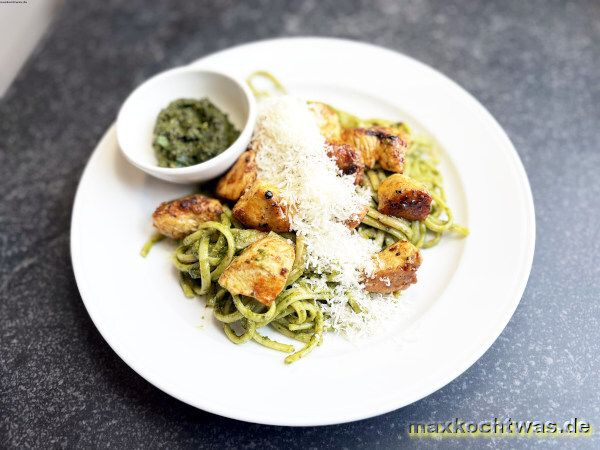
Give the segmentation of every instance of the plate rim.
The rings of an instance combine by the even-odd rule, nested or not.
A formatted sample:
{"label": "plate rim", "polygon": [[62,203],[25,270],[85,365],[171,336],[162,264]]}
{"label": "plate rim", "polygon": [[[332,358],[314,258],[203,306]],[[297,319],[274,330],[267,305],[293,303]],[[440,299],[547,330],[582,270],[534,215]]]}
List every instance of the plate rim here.
{"label": "plate rim", "polygon": [[522,220],[527,223],[526,233],[528,240],[523,259],[525,270],[519,273],[519,279],[515,284],[515,295],[511,295],[512,302],[504,308],[502,316],[493,332],[487,334],[488,338],[484,343],[478,343],[475,350],[470,352],[471,357],[454,366],[455,370],[434,386],[418,393],[403,404],[390,407],[386,405],[379,408],[371,408],[367,414],[349,414],[343,419],[313,421],[307,420],[300,422],[262,420],[258,417],[252,417],[229,410],[224,410],[217,405],[206,405],[199,401],[189,401],[155,380],[152,373],[143,373],[143,368],[139,368],[125,357],[122,351],[105,332],[88,307],[85,298],[93,295],[87,292],[81,271],[76,263],[77,246],[76,231],[76,212],[79,202],[82,183],[90,169],[94,160],[99,157],[98,147],[114,132],[114,122],[110,125],[97,143],[88,160],[78,182],[72,208],[70,240],[70,255],[76,283],[88,315],[103,338],[117,355],[136,373],[154,386],[171,396],[185,403],[205,411],[225,417],[258,424],[292,426],[323,426],[350,422],[366,419],[390,412],[411,404],[435,392],[451,382],[463,373],[485,354],[507,326],[522,298],[531,272],[535,250],[536,234],[535,210],[530,183],[523,164],[512,142],[502,127],[487,109],[470,93],[442,72],[406,54],[393,49],[356,40],[314,36],[299,36],[262,39],[228,47],[193,60],[189,65],[195,65],[206,59],[229,51],[238,50],[259,44],[282,43],[286,41],[323,41],[345,45],[357,45],[379,51],[383,50],[407,59],[412,63],[434,72],[460,92],[461,96],[468,98],[471,104],[502,141],[502,146],[507,150],[518,179],[522,184],[521,189],[527,214]]}

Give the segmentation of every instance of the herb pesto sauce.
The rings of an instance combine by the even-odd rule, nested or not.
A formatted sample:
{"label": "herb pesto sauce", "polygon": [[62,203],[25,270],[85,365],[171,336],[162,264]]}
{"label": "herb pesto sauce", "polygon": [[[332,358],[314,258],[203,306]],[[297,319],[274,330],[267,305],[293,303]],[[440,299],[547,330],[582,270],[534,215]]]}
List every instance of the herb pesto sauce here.
{"label": "herb pesto sauce", "polygon": [[239,137],[239,132],[229,120],[227,115],[206,98],[198,100],[194,99],[179,99],[172,102],[159,113],[154,130],[153,145],[159,166],[173,168],[191,166],[211,159],[229,147]]}

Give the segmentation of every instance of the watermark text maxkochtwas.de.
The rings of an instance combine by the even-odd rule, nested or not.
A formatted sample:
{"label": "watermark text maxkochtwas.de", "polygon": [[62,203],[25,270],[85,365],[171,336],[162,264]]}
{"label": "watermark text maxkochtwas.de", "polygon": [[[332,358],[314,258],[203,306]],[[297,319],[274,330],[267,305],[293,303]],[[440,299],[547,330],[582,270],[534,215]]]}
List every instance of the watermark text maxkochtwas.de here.
{"label": "watermark text maxkochtwas.de", "polygon": [[409,423],[408,432],[409,436],[414,438],[437,437],[508,437],[531,436],[542,436],[557,437],[561,436],[580,437],[591,436],[593,432],[592,425],[586,420],[579,418],[572,418],[566,421],[516,420],[509,418],[502,419],[494,418],[490,420],[474,421],[467,421],[456,418],[443,422],[419,422]]}

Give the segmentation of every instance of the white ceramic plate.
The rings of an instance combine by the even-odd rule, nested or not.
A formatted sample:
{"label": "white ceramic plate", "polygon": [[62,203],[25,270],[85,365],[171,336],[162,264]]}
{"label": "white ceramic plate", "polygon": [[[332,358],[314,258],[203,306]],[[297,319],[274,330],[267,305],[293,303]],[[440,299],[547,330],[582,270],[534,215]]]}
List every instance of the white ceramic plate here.
{"label": "white ceramic plate", "polygon": [[182,401],[216,414],[252,422],[282,425],[325,425],[367,418],[402,407],[437,390],[462,373],[486,351],[507,324],[523,293],[532,263],[535,235],[533,202],[526,174],[510,141],[493,117],[467,92],[432,68],[392,51],[360,43],[333,39],[302,38],[270,40],[236,47],[198,60],[194,65],[242,77],[260,68],[274,72],[293,94],[328,102],[360,115],[402,119],[434,136],[445,150],[442,165],[450,201],[459,222],[468,225],[472,234],[465,240],[446,238],[440,245],[423,253],[424,261],[419,273],[419,282],[404,293],[405,313],[389,321],[378,336],[356,344],[328,334],[323,345],[304,359],[289,366],[283,364],[283,355],[250,342],[240,347],[230,343],[201,301],[184,299],[169,260],[171,245],[162,242],[143,260],[138,251],[152,231],[150,215],[159,202],[190,192],[192,188],[167,184],[150,178],[128,164],[118,151],[114,128],[109,129],[95,150],[81,179],[73,210],[71,245],[74,272],[85,306],[99,331],[119,356],[149,382]]}

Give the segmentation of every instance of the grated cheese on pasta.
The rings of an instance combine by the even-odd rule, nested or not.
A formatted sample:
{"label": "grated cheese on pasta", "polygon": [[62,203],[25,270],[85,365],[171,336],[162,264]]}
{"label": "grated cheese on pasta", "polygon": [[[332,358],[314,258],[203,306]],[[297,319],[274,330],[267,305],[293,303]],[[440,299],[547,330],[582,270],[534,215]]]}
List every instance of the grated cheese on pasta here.
{"label": "grated cheese on pasta", "polygon": [[[305,101],[291,96],[280,96],[265,100],[258,115],[253,138],[252,146],[257,152],[256,162],[259,178],[274,184],[280,189],[282,197],[294,210],[291,223],[293,231],[305,238],[306,250],[306,268],[316,275],[304,280],[316,288],[327,288],[326,281],[337,282],[332,299],[321,306],[328,317],[327,323],[332,329],[356,335],[365,333],[384,314],[389,315],[392,296],[373,295],[366,292],[362,280],[365,274],[371,275],[374,269],[372,258],[377,249],[372,241],[361,237],[355,230],[351,230],[344,224],[352,215],[360,211],[369,204],[369,193],[366,189],[355,186],[353,176],[343,175],[337,167],[334,160],[328,157],[324,148],[326,144],[316,122]],[[348,305],[348,293],[352,296],[364,312],[356,314]]]}

